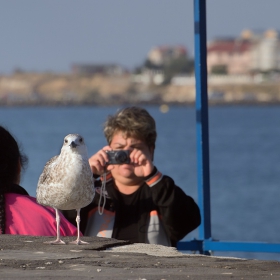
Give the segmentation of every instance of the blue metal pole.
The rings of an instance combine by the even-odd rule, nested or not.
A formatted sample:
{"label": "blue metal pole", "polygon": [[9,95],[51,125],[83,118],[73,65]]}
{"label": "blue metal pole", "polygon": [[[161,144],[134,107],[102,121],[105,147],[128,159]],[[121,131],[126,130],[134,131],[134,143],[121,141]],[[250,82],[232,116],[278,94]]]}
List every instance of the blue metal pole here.
{"label": "blue metal pole", "polygon": [[199,239],[203,240],[211,238],[211,227],[210,204],[210,189],[209,154],[209,142],[208,119],[208,105],[207,82],[207,64],[206,47],[207,43],[206,28],[206,0],[194,0],[194,15],[195,49],[195,67],[196,89],[196,123],[197,145],[197,157],[198,179],[198,202],[200,209],[202,218],[202,222],[199,228]]}
{"label": "blue metal pole", "polygon": [[199,251],[205,254],[209,254],[209,251],[237,251],[260,252],[280,253],[280,243],[252,242],[237,242],[212,240],[211,235],[210,194],[209,149],[208,111],[207,78],[206,33],[206,0],[194,0],[195,35],[195,66],[196,88],[196,121],[197,143],[198,190],[198,203],[200,208],[202,220],[201,226],[199,228],[199,240],[184,241],[178,242],[177,246],[178,250],[185,251]]}
{"label": "blue metal pole", "polygon": [[280,253],[280,244],[278,243],[255,242],[249,242],[227,241],[222,241],[218,240],[214,241],[209,239],[204,241],[200,240],[195,240],[178,242],[177,249],[181,251],[199,251],[207,254],[211,251],[237,251],[250,252],[273,253]]}

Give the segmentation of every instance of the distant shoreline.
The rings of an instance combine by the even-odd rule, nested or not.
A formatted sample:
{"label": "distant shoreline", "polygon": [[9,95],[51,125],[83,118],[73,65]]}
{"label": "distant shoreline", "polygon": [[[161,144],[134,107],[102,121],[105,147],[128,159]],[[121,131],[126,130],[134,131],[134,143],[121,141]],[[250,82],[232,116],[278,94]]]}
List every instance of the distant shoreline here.
{"label": "distant shoreline", "polygon": [[[139,84],[134,82],[132,74],[114,75],[116,76],[100,74],[90,75],[58,74],[47,73],[17,73],[10,76],[0,76],[0,107],[19,106],[109,106],[130,104],[149,105],[159,105],[164,104],[182,106],[191,106],[195,104],[195,84],[179,85],[170,84],[166,85]],[[217,106],[228,105],[275,105],[280,104],[280,87],[277,81],[272,82],[266,81],[258,84],[254,83],[222,83],[208,84],[208,90],[209,106],[215,105]]]}
{"label": "distant shoreline", "polygon": [[[44,107],[54,108],[55,107],[110,107],[119,106],[123,107],[128,106],[159,106],[165,105],[169,107],[196,107],[195,103],[178,103],[180,102],[174,103],[159,103],[137,102],[133,103],[125,102],[123,103],[82,103],[78,104],[72,103],[64,104],[66,103],[44,103],[38,104],[24,103],[16,104],[18,103],[10,104],[0,104],[0,108],[17,108],[21,107],[21,108]],[[239,106],[246,106],[251,107],[256,106],[260,107],[275,106],[280,106],[280,102],[208,102],[208,107],[216,107]]]}

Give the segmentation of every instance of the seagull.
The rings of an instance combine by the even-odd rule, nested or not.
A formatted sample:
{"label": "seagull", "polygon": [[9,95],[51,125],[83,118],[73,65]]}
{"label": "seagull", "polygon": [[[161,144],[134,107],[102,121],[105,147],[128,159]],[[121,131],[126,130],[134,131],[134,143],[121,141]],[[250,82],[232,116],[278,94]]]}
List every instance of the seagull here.
{"label": "seagull", "polygon": [[57,238],[55,241],[45,242],[52,244],[65,244],[65,242],[60,239],[60,217],[59,210],[69,210],[76,209],[77,213],[76,219],[78,236],[76,240],[69,243],[74,244],[89,244],[80,239],[80,209],[90,204],[94,197],[94,181],[91,169],[89,165],[87,149],[83,137],[78,134],[69,134],[64,138],[64,142],[59,155],[53,157],[47,162],[39,179],[36,192],[36,198],[38,203],[45,206],[50,206],[54,208],[56,213],[57,234]]}

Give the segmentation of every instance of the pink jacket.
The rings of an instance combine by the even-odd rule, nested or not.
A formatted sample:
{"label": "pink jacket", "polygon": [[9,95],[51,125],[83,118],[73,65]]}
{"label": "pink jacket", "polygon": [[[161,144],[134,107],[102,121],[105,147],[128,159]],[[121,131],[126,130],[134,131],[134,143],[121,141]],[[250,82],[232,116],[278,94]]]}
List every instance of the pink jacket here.
{"label": "pink jacket", "polygon": [[[35,198],[27,195],[23,195],[12,193],[6,193],[5,196],[6,224],[5,231],[6,234],[29,235],[38,236],[56,236],[57,233],[56,228],[56,217],[54,209],[50,207],[45,207],[37,203]],[[77,228],[67,221],[65,217],[60,213],[60,230],[61,236],[77,236]]]}

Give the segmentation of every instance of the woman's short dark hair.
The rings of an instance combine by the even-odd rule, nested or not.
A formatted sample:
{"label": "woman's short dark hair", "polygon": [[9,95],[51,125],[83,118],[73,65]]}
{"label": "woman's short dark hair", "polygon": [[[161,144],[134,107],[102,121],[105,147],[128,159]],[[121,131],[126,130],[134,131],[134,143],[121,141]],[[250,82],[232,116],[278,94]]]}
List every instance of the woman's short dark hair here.
{"label": "woman's short dark hair", "polygon": [[2,233],[5,233],[5,193],[9,192],[9,186],[17,181],[18,176],[19,176],[18,172],[19,162],[24,170],[28,162],[28,158],[21,152],[19,147],[14,137],[2,126],[0,126],[0,229]]}
{"label": "woman's short dark hair", "polygon": [[128,107],[121,110],[112,116],[108,116],[107,120],[104,126],[104,133],[108,143],[110,145],[113,137],[116,132],[122,132],[125,137],[131,137],[142,140],[146,143],[148,147],[155,148],[156,138],[157,138],[156,125],[154,118],[150,115],[146,109],[139,107],[131,106],[133,107]]}

